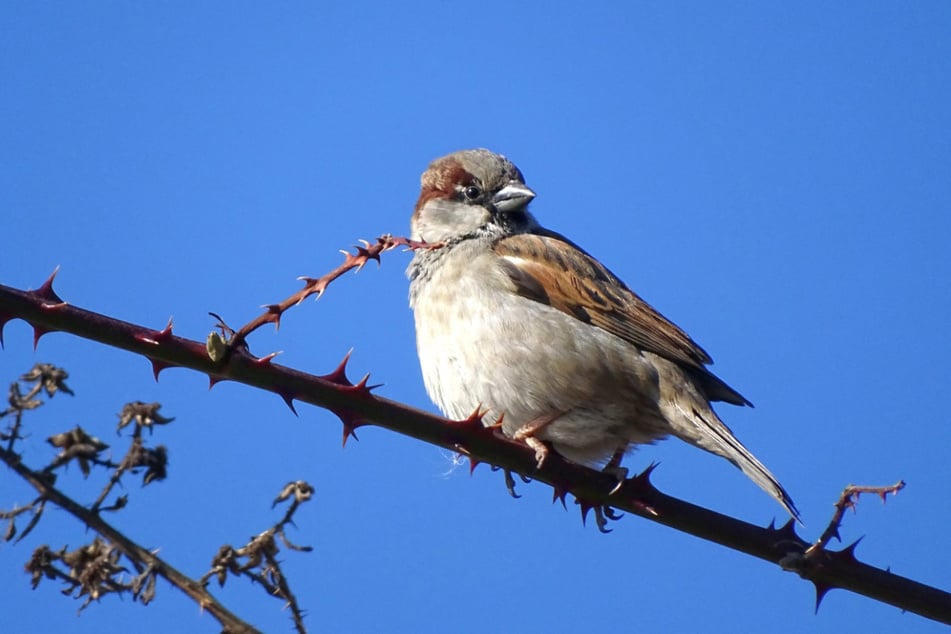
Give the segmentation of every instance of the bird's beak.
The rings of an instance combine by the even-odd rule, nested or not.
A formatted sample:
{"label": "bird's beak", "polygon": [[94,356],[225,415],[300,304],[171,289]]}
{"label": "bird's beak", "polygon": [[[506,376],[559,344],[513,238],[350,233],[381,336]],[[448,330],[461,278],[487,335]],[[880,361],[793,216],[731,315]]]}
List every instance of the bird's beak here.
{"label": "bird's beak", "polygon": [[511,212],[524,208],[536,196],[535,192],[523,184],[516,181],[511,181],[506,185],[497,193],[493,197],[491,202],[497,211],[504,213]]}

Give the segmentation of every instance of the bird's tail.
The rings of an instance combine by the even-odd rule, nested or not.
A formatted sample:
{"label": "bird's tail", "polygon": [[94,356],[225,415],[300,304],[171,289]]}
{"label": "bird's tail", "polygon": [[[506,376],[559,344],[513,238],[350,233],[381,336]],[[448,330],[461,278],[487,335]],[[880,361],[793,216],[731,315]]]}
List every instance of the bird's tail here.
{"label": "bird's tail", "polygon": [[683,423],[675,426],[676,435],[690,443],[725,458],[735,465],[755,483],[774,498],[789,512],[791,516],[801,523],[800,515],[792,499],[776,478],[733,434],[712,410],[708,408],[702,413],[693,408],[688,412],[678,405],[684,418],[691,423],[692,429],[683,429]]}

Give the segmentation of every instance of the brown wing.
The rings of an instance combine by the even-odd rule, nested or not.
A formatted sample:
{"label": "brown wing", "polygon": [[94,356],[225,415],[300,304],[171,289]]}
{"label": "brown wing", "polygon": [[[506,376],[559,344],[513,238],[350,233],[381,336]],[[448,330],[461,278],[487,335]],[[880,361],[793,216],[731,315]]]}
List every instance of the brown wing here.
{"label": "brown wing", "polygon": [[699,379],[709,399],[720,400],[740,405],[751,405],[747,400],[704,367],[713,361],[710,356],[683,331],[628,288],[611,272],[581,249],[559,234],[541,229],[532,234],[520,234],[503,239],[496,244],[495,251],[501,258],[502,266],[513,282],[519,294],[529,299],[550,305],[584,322],[603,329],[637,346],[675,362]]}

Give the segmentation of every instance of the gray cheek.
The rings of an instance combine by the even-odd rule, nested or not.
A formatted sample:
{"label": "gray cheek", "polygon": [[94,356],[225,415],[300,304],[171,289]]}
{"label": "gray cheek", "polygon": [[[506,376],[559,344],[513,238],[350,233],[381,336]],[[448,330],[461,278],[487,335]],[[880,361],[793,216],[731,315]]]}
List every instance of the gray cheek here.
{"label": "gray cheek", "polygon": [[468,205],[447,201],[431,201],[421,211],[419,215],[415,220],[412,227],[413,239],[435,242],[471,233],[488,222],[490,218],[489,210],[477,205]]}

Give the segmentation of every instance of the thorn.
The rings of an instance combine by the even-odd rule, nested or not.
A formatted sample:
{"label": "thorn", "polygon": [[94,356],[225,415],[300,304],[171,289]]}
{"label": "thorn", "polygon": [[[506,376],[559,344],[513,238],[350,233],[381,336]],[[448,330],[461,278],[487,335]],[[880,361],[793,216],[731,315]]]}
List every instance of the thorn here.
{"label": "thorn", "polygon": [[217,384],[223,380],[225,380],[221,377],[216,377],[209,374],[209,390],[211,389]]}
{"label": "thorn", "polygon": [[145,333],[136,333],[133,338],[138,341],[155,345],[158,345],[167,341],[171,338],[173,322],[171,317],[170,317],[166,326],[162,331],[149,331]]}
{"label": "thorn", "polygon": [[586,520],[588,513],[593,507],[593,505],[579,499],[576,499],[576,503],[580,505],[581,509],[582,520],[583,526],[586,526]]}
{"label": "thorn", "polygon": [[283,312],[279,304],[267,304],[262,307],[266,309],[271,321],[275,324],[275,332],[279,331]]}
{"label": "thorn", "polygon": [[815,587],[816,595],[815,608],[814,612],[817,614],[822,601],[826,595],[832,588],[832,586],[822,584],[812,579],[812,581]]}
{"label": "thorn", "polygon": [[279,393],[279,395],[284,401],[294,415],[300,417],[294,405],[293,400],[293,396],[289,393]]}
{"label": "thorn", "polygon": [[482,410],[481,405],[478,405],[472,413],[467,417],[457,422],[458,425],[466,427],[473,427],[479,430],[484,429],[483,420],[486,410]]}
{"label": "thorn", "polygon": [[368,261],[375,260],[378,265],[381,263],[380,254],[370,251],[370,242],[361,239],[357,241],[363,244],[361,245],[353,245],[357,252],[356,255],[352,255],[345,251],[341,251],[349,257],[347,258],[359,259],[361,260],[357,266],[356,265],[355,273],[360,271]]}
{"label": "thorn", "polygon": [[172,366],[172,364],[151,357],[147,357],[151,364],[153,372],[153,376],[156,382],[158,382],[160,372]]}
{"label": "thorn", "polygon": [[343,409],[331,409],[341,421],[343,425],[343,430],[342,447],[345,448],[350,437],[358,441],[359,439],[355,432],[357,428],[368,423],[361,420],[349,410]]}
{"label": "thorn", "polygon": [[497,430],[495,429],[501,430],[503,427],[505,412],[503,411],[495,422],[490,425],[486,425],[485,428],[488,429]]}
{"label": "thorn", "polygon": [[367,396],[371,393],[373,389],[379,388],[383,384],[367,385],[370,374],[368,373],[361,378],[357,385],[348,386],[351,391]]}
{"label": "thorn", "polygon": [[653,484],[650,480],[651,476],[655,469],[659,466],[660,462],[652,462],[640,473],[630,479],[634,481],[640,486],[649,486],[653,488]]}
{"label": "thorn", "polygon": [[858,545],[864,538],[864,536],[859,538],[852,543],[841,550],[831,554],[831,555],[840,557],[846,560],[850,560],[849,563],[857,563],[858,561],[855,555],[855,551]]}
{"label": "thorn", "polygon": [[[297,281],[304,281],[304,289],[315,287],[319,281],[318,279],[306,276],[301,276],[297,277]],[[307,295],[306,293],[301,293],[300,296],[295,305],[298,306],[306,299]],[[317,296],[315,301],[321,297],[325,289],[324,288],[320,288],[315,291]]]}
{"label": "thorn", "polygon": [[553,485],[553,496],[552,501],[553,505],[556,501],[561,501],[564,509],[567,510],[566,499],[567,491],[568,490],[556,485]]}
{"label": "thorn", "polygon": [[56,266],[54,270],[44,283],[35,291],[32,293],[53,304],[57,304],[64,305],[65,303],[55,292],[53,288],[53,283],[56,276],[60,269],[60,266]]}
{"label": "thorn", "polygon": [[[622,481],[611,491],[612,495],[619,491],[627,491],[629,497],[638,498],[636,497],[658,492],[656,488],[651,481],[651,476],[654,470],[658,467],[659,463],[650,463],[643,471],[632,477]],[[650,511],[652,515],[656,515],[653,510],[646,506],[644,508]]]}
{"label": "thorn", "polygon": [[3,329],[6,324],[13,319],[13,316],[5,313],[0,314],[0,348],[4,347]]}
{"label": "thorn", "polygon": [[471,477],[473,473],[478,465],[482,462],[475,458],[470,455],[469,457],[470,465],[470,475]]}
{"label": "thorn", "polygon": [[34,333],[33,343],[34,353],[37,349],[38,343],[41,337],[52,331],[43,327],[34,325],[33,327]]}
{"label": "thorn", "polygon": [[251,362],[260,365],[271,365],[271,361],[278,355],[283,353],[283,351],[276,351],[269,354],[263,357],[256,358]]}
{"label": "thorn", "polygon": [[346,367],[350,359],[353,349],[352,347],[346,354],[336,369],[327,375],[317,376],[321,379],[339,385],[348,386],[348,387],[353,385],[346,376]]}
{"label": "thorn", "polygon": [[795,518],[790,518],[779,528],[774,530],[777,535],[777,539],[791,540],[796,541],[801,541],[801,539],[796,532],[796,522]]}
{"label": "thorn", "polygon": [[344,423],[343,430],[342,447],[345,449],[349,438],[352,437],[359,442],[359,439],[355,432],[355,427]]}

